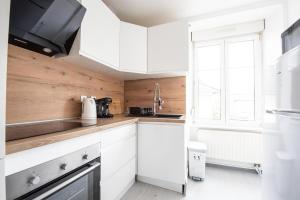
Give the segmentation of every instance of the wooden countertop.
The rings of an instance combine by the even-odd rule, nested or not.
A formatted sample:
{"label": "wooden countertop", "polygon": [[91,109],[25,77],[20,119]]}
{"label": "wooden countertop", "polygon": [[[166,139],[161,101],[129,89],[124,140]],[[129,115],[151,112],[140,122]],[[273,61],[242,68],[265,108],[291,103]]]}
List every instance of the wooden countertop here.
{"label": "wooden countertop", "polygon": [[156,122],[179,123],[185,123],[185,118],[178,119],[162,118],[140,117],[130,117],[123,115],[116,115],[112,118],[102,119],[98,119],[96,125],[86,127],[78,128],[66,131],[49,134],[38,136],[17,140],[6,142],[6,155],[30,149],[41,146],[58,142],[65,140],[74,138],[104,130],[111,128],[117,127],[126,124],[135,123],[139,121],[144,122]]}

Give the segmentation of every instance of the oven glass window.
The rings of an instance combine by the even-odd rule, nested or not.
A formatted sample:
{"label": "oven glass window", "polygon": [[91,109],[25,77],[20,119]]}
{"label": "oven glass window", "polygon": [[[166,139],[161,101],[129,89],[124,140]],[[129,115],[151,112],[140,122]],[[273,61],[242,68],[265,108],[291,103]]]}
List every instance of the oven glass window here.
{"label": "oven glass window", "polygon": [[57,199],[66,200],[87,200],[91,199],[88,197],[91,196],[92,192],[89,191],[89,180],[88,175],[85,176],[77,180],[64,188],[53,195],[45,199],[50,200],[59,200]]}

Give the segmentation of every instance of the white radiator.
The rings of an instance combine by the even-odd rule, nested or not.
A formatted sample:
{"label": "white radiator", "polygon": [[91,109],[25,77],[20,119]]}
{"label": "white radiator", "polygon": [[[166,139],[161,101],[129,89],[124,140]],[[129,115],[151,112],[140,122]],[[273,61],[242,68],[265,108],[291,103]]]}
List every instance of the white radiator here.
{"label": "white radiator", "polygon": [[236,165],[247,164],[253,166],[253,164],[262,164],[262,134],[258,133],[244,132],[229,131],[209,130],[203,130],[199,129],[197,133],[197,140],[206,143],[207,147],[207,161],[211,163],[230,165]]}

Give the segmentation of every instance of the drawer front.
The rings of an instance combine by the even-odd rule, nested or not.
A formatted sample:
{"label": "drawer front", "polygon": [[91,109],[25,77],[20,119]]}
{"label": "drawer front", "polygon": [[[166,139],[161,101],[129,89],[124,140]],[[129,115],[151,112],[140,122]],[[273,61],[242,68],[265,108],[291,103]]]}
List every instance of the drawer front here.
{"label": "drawer front", "polygon": [[135,136],[137,131],[137,127],[136,123],[132,124],[131,124],[109,130],[106,132],[102,134],[102,143],[101,141],[102,147],[103,149],[108,146],[118,142],[125,139]]}
{"label": "drawer front", "polygon": [[101,168],[101,178],[102,180],[106,180],[110,178],[120,169],[125,166],[128,161],[136,157],[136,138],[135,136],[128,139],[120,141],[114,144],[102,149],[101,156],[102,165]]}
{"label": "drawer front", "polygon": [[123,190],[125,190],[128,188],[129,184],[133,181],[135,177],[136,165],[136,160],[135,158],[131,160],[122,168],[115,174],[108,179],[106,180],[102,180],[101,183],[101,200],[115,200],[119,198],[122,193],[127,192]]}

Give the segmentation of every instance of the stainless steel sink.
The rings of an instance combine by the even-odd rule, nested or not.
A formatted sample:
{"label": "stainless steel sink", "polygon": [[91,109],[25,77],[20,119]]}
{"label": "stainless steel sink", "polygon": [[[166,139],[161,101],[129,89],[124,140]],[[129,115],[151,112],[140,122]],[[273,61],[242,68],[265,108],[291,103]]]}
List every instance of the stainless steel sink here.
{"label": "stainless steel sink", "polygon": [[154,115],[150,114],[146,115],[138,115],[130,114],[126,116],[133,117],[139,117],[154,118],[162,118],[177,119],[181,119],[179,118],[183,117],[183,115],[175,114],[158,114]]}
{"label": "stainless steel sink", "polygon": [[154,116],[154,117],[161,118],[169,118],[176,119],[180,119],[183,115],[168,114],[157,114],[155,115]]}

